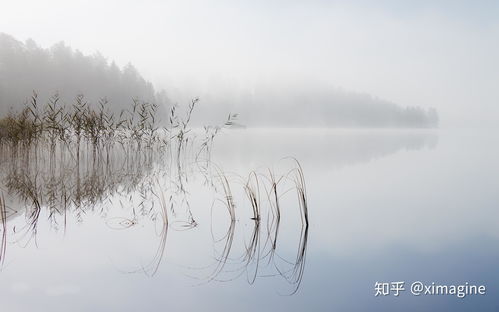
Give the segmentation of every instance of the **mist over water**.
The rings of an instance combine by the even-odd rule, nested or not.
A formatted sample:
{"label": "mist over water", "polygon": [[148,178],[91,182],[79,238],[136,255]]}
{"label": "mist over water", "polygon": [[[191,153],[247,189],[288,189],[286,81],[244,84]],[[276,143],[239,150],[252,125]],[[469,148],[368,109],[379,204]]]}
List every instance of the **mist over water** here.
{"label": "mist over water", "polygon": [[[94,209],[85,208],[80,215],[68,205],[68,212],[57,212],[58,226],[51,222],[50,205],[41,207],[36,238],[26,245],[20,239],[29,210],[8,218],[8,242],[1,286],[5,304],[15,310],[30,310],[30,303],[17,298],[30,294],[57,312],[70,307],[84,312],[96,300],[106,309],[118,308],[128,312],[140,307],[164,306],[187,309],[232,309],[269,311],[284,308],[291,311],[298,311],[311,306],[319,310],[342,309],[362,309],[375,305],[394,311],[415,304],[419,307],[438,306],[443,309],[464,310],[480,301],[484,307],[493,306],[493,297],[470,298],[460,301],[450,297],[416,299],[405,292],[401,298],[374,298],[371,287],[376,280],[389,278],[426,280],[450,283],[463,279],[487,285],[487,292],[494,292],[498,286],[496,277],[482,272],[493,272],[493,259],[499,256],[490,252],[497,241],[494,207],[497,200],[494,189],[499,175],[494,164],[498,151],[491,143],[498,140],[493,133],[444,131],[438,134],[418,131],[336,131],[312,130],[299,133],[280,130],[223,132],[214,143],[211,161],[229,177],[237,217],[229,259],[221,270],[217,263],[226,250],[227,230],[232,227],[223,196],[214,201],[211,188],[204,183],[205,179],[190,169],[184,189],[191,195],[176,197],[175,214],[168,210],[170,221],[161,261],[156,263],[158,246],[162,246],[161,218],[150,219],[147,213],[156,199],[152,196],[141,205],[144,185],[153,185],[154,192],[173,190],[167,181],[177,175],[157,174],[157,165],[144,165],[150,169],[134,169],[142,160],[94,176],[112,182],[110,174],[122,172],[113,191],[96,197]],[[293,167],[291,159],[282,159],[283,155],[299,157],[307,187],[309,223],[303,276],[296,294],[288,296],[296,288],[270,266],[266,249],[272,246],[273,236],[269,240],[266,208],[265,177],[260,181],[262,211],[261,232],[255,252],[262,258],[259,264],[244,258],[253,239],[255,222],[244,189],[248,173],[254,170],[268,176],[268,167],[278,176]],[[303,234],[295,195],[286,191],[294,185],[286,183],[281,188],[281,216],[275,258],[271,262],[292,270]],[[22,203],[18,192],[7,192],[9,185],[3,184],[4,196],[10,208],[19,209],[15,202]],[[84,173],[100,166],[80,168],[82,180],[92,176]],[[2,166],[3,183],[8,183],[5,176],[13,166]],[[176,300],[180,297],[187,298],[194,292],[199,298],[195,301]],[[299,148],[289,143],[294,140],[308,143]],[[111,287],[117,296],[101,296]],[[247,296],[257,296],[260,300],[246,301]],[[188,200],[190,213],[186,213],[184,198]],[[149,184],[159,177],[161,185]],[[197,225],[189,226],[191,216]],[[229,299],[225,295],[230,288],[232,295]],[[37,262],[26,261],[36,255]],[[70,187],[74,182],[66,182],[62,185]],[[43,198],[50,200],[46,189]],[[51,301],[57,295],[59,304]]]}
{"label": "mist over water", "polygon": [[[174,92],[170,95],[164,90],[156,91],[150,82],[146,81],[129,62],[122,70],[113,62],[109,63],[107,59],[99,53],[87,56],[61,42],[48,49],[43,49],[30,39],[23,43],[6,34],[0,34],[0,100],[2,104],[0,113],[4,114],[21,111],[30,100],[32,94],[36,94],[42,102],[46,102],[56,95],[65,105],[73,105],[77,96],[83,95],[90,105],[95,107],[104,102],[113,113],[119,114],[128,108],[133,101],[144,101],[158,105],[157,118],[167,125],[167,111],[174,105],[186,106],[193,98],[199,98],[199,94],[187,99],[185,91],[181,93]],[[278,82],[267,85],[263,84],[248,86],[235,90],[212,90],[201,95],[202,101],[199,114],[203,118],[195,118],[193,123],[199,126],[220,123],[227,114],[236,113],[240,116],[239,122],[250,127],[378,127],[391,128],[395,127],[428,128],[437,127],[439,120],[437,111],[433,108],[427,110],[419,107],[404,107],[388,101],[375,98],[369,95],[346,91],[323,84],[312,85],[303,83],[293,84]]]}
{"label": "mist over water", "polygon": [[[0,13],[0,311],[18,312],[38,310],[63,311],[423,311],[495,311],[498,305],[499,277],[498,229],[499,137],[497,133],[499,64],[499,6],[497,2],[441,1],[243,1],[104,1],[21,0],[3,3]],[[413,293],[413,284],[440,288],[483,286],[484,293]]]}

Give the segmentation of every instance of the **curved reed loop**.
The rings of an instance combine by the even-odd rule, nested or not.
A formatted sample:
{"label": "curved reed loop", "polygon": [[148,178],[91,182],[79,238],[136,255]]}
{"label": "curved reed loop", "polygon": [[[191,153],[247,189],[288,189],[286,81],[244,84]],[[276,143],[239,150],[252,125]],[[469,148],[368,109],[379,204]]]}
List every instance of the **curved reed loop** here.
{"label": "curved reed loop", "polygon": [[[215,198],[211,207],[211,228],[216,261],[211,267],[205,282],[231,280],[244,275],[251,284],[265,276],[280,276],[294,287],[291,293],[296,293],[303,277],[308,239],[309,214],[305,178],[301,164],[295,158],[291,169],[280,175],[269,169],[262,172],[254,170],[245,177],[229,175],[211,161],[211,155],[215,137],[223,128],[232,126],[238,114],[230,114],[224,125],[204,128],[204,136],[199,140],[189,124],[199,99],[191,100],[183,115],[179,114],[177,105],[171,107],[168,127],[159,127],[156,114],[158,106],[133,98],[131,107],[117,115],[110,112],[108,99],[102,98],[95,106],[88,102],[83,95],[77,95],[71,107],[64,104],[56,92],[45,105],[39,105],[38,93],[34,92],[23,110],[0,119],[0,179],[9,194],[25,205],[25,223],[15,230],[18,242],[22,240],[26,244],[37,237],[40,216],[46,216],[53,228],[58,229],[61,220],[65,231],[68,217],[73,215],[77,222],[83,222],[86,214],[95,213],[102,215],[111,230],[130,230],[146,219],[153,220],[159,229],[152,259],[138,269],[127,272],[142,272],[148,275],[157,274],[165,254],[169,230],[189,230],[198,226],[191,205],[191,184],[199,175],[206,180],[203,186],[211,191]],[[284,236],[281,221],[299,212],[300,231],[295,258],[285,255],[279,240]],[[0,199],[1,240],[0,247],[0,264],[4,264],[7,241],[8,209],[3,193]],[[228,226],[221,239],[214,238],[213,215],[217,206],[228,216]],[[107,217],[108,210],[117,205],[132,216]],[[243,246],[242,250],[236,251],[235,244]],[[291,200],[283,195],[296,194]],[[273,269],[272,275],[261,271]]]}

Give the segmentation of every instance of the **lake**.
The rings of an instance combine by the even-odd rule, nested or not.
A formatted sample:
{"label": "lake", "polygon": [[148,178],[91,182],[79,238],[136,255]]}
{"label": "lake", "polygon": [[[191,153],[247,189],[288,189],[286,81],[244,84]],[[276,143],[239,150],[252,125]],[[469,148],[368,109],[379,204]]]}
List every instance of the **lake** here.
{"label": "lake", "polygon": [[[201,311],[376,311],[467,310],[496,311],[499,305],[495,295],[499,289],[499,191],[499,137],[496,133],[476,130],[250,129],[246,130],[222,130],[203,151],[202,131],[195,132],[178,159],[174,148],[137,154],[119,146],[97,160],[90,146],[74,166],[74,151],[60,147],[51,153],[43,146],[14,154],[8,147],[1,152],[1,192],[5,206],[3,213],[2,268],[0,272],[1,311],[30,311],[40,309],[51,311],[156,311],[160,310]],[[416,281],[429,285],[485,285],[485,295],[412,295],[410,287]],[[376,295],[375,283],[405,282],[399,294]]]}

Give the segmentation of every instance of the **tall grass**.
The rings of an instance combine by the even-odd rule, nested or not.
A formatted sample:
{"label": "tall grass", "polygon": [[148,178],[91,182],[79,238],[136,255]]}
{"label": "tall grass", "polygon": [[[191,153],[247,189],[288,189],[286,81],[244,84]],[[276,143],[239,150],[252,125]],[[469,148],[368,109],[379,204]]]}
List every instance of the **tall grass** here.
{"label": "tall grass", "polygon": [[[296,160],[291,170],[279,175],[270,170],[263,172],[253,171],[245,177],[230,177],[210,160],[214,139],[221,129],[232,125],[238,114],[230,114],[224,125],[204,128],[204,138],[198,141],[189,125],[199,99],[191,100],[184,114],[179,114],[175,105],[171,108],[168,127],[158,126],[157,105],[133,99],[130,108],[117,115],[110,112],[108,102],[104,97],[95,105],[90,104],[83,95],[77,95],[71,105],[64,104],[56,93],[45,105],[39,105],[38,94],[34,93],[22,112],[12,112],[0,120],[0,162],[5,172],[0,171],[9,195],[16,195],[26,206],[26,226],[18,230],[27,243],[36,236],[41,212],[47,210],[49,219],[56,228],[62,215],[65,230],[67,215],[73,213],[80,222],[89,211],[106,215],[107,202],[120,197],[120,206],[132,206],[134,217],[109,220],[119,221],[115,228],[128,228],[140,223],[140,217],[146,217],[161,222],[158,244],[151,261],[142,266],[138,271],[154,276],[165,254],[168,231],[181,224],[181,231],[197,226],[190,204],[189,180],[201,172],[206,180],[205,187],[212,188],[217,198],[211,206],[211,219],[216,205],[221,205],[230,220],[222,238],[216,239],[212,228],[213,243],[217,248],[214,267],[206,281],[223,280],[222,275],[228,273],[230,279],[245,275],[251,284],[256,281],[265,262],[289,282],[298,288],[304,273],[309,223],[307,191],[302,167]],[[301,219],[301,230],[295,259],[286,259],[281,255],[278,241],[281,219],[286,215],[296,213],[296,205]],[[0,263],[5,260],[6,238],[6,207],[4,198],[0,196],[0,217],[2,230],[2,241],[0,245]],[[237,240],[236,228],[241,222],[251,230],[244,235],[243,251],[237,254],[233,246]],[[282,201],[282,195],[295,193],[297,201]]]}
{"label": "tall grass", "polygon": [[[85,100],[84,95],[77,95],[73,104],[69,107],[62,103],[60,97],[57,93],[52,96],[42,108],[39,104],[38,95],[34,92],[29,103],[26,103],[25,108],[19,112],[12,112],[8,115],[0,119],[0,143],[9,144],[14,151],[20,146],[27,147],[37,143],[47,143],[54,152],[58,144],[71,144],[75,147],[78,155],[83,141],[92,146],[95,153],[101,152],[102,148],[108,147],[118,140],[124,141],[128,144],[133,144],[140,149],[144,144],[149,147],[153,144],[158,127],[155,116],[157,109],[157,105],[133,99],[130,109],[122,112],[118,118],[108,110],[108,102],[106,98],[101,99],[95,107]],[[188,124],[183,124],[184,132]]]}

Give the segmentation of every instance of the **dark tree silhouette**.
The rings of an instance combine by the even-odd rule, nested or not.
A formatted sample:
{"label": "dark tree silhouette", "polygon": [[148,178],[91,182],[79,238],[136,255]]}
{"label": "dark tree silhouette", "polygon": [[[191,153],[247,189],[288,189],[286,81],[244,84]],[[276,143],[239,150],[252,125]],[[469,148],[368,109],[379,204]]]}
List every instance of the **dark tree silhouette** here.
{"label": "dark tree silhouette", "polygon": [[0,33],[0,114],[5,114],[12,110],[19,111],[35,90],[38,94],[40,101],[45,102],[57,91],[63,102],[73,105],[75,97],[79,94],[84,94],[87,101],[95,105],[100,99],[105,98],[109,101],[109,109],[115,113],[120,113],[123,109],[127,109],[131,106],[133,98],[159,105],[159,113],[166,113],[168,100],[164,92],[156,92],[151,83],[145,80],[130,63],[121,69],[113,62],[109,63],[107,59],[99,53],[89,56],[75,50],[61,42],[48,49],[43,49],[30,39],[23,43],[6,34]]}

